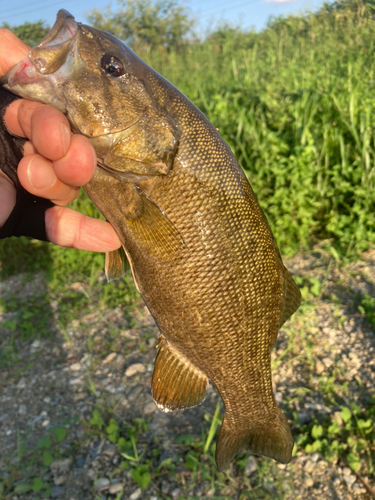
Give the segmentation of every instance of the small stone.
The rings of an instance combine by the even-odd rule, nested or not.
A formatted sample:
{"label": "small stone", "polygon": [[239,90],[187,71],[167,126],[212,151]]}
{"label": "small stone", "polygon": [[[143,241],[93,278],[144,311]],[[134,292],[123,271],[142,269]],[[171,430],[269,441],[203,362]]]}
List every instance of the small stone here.
{"label": "small stone", "polygon": [[111,484],[109,488],[109,493],[112,494],[116,494],[123,490],[124,487],[124,483],[114,483],[116,484]]}
{"label": "small stone", "polygon": [[311,455],[311,460],[315,463],[319,460],[320,456],[319,453],[316,452]]}
{"label": "small stone", "polygon": [[83,384],[83,380],[80,379],[82,378],[77,377],[75,378],[73,378],[69,380],[69,385],[74,385]]}
{"label": "small stone", "polygon": [[53,470],[59,470],[64,472],[68,471],[69,468],[72,462],[72,459],[70,458],[66,458],[68,459],[53,461],[50,465],[50,469]]}
{"label": "small stone", "polygon": [[316,373],[319,375],[320,375],[324,372],[326,368],[324,364],[318,359],[316,362],[315,369]]}
{"label": "small stone", "polygon": [[[81,393],[75,394],[73,398],[73,399],[75,403],[82,401],[86,399],[87,394],[86,394],[82,392]],[[87,408],[87,407],[85,407],[80,410],[83,412],[85,408],[86,410]]]}
{"label": "small stone", "polygon": [[307,488],[309,488],[313,486],[314,482],[312,478],[308,477],[309,478],[305,478],[304,482],[304,486]]}
{"label": "small stone", "polygon": [[30,352],[33,353],[37,351],[41,346],[41,341],[39,339],[35,339],[30,346]]}
{"label": "small stone", "polygon": [[83,464],[84,466],[86,460],[85,457],[81,457],[83,456],[79,457],[78,457],[75,463],[75,467],[79,468],[83,467]]}
{"label": "small stone", "polygon": [[25,415],[27,411],[27,408],[25,404],[21,404],[18,409],[18,413],[21,415]]}
{"label": "small stone", "polygon": [[103,448],[102,451],[103,454],[110,457],[114,456],[116,452],[116,447],[114,444],[106,443]]}
{"label": "small stone", "polygon": [[22,377],[19,381],[17,385],[17,387],[18,389],[22,389],[26,387],[27,383],[27,382],[26,378]]}
{"label": "small stone", "polygon": [[167,494],[169,493],[170,485],[167,481],[163,480],[161,486],[161,492],[166,495]]}
{"label": "small stone", "polygon": [[113,362],[117,355],[117,353],[113,352],[109,354],[105,358],[102,363],[105,365],[105,364],[109,364]]}
{"label": "small stone", "polygon": [[325,368],[330,368],[333,364],[333,362],[331,358],[323,358],[323,364],[327,367]]}
{"label": "small stone", "polygon": [[157,408],[156,403],[155,405],[154,401],[149,401],[151,402],[146,403],[143,409],[143,413],[146,415],[152,414]]}
{"label": "small stone", "polygon": [[343,470],[343,475],[346,476],[350,476],[351,474],[351,469],[348,467],[344,467]]}
{"label": "small stone", "polygon": [[304,466],[304,471],[307,473],[311,473],[314,469],[314,464],[311,460],[307,460]]}
{"label": "small stone", "polygon": [[133,376],[138,373],[144,373],[146,370],[144,365],[140,363],[136,363],[131,365],[126,369],[125,374],[128,378],[129,377]]}
{"label": "small stone", "polygon": [[351,333],[353,331],[353,327],[349,324],[348,323],[344,323],[343,328],[346,333]]}
{"label": "small stone", "polygon": [[171,495],[173,499],[173,500],[177,500],[180,497],[181,493],[181,489],[179,488],[175,488],[171,493]]}
{"label": "small stone", "polygon": [[51,400],[51,397],[47,396],[43,398],[43,400],[46,404],[50,404]]}
{"label": "small stone", "polygon": [[87,475],[90,479],[94,479],[95,475],[95,470],[91,468],[87,471]]}
{"label": "small stone", "polygon": [[351,488],[355,482],[356,481],[356,477],[353,475],[344,475],[344,477],[343,478],[348,487]]}
{"label": "small stone", "polygon": [[63,484],[65,480],[65,476],[63,475],[59,476],[56,476],[54,479],[54,483],[56,486],[61,485]]}
{"label": "small stone", "polygon": [[263,487],[271,494],[273,498],[276,498],[277,494],[277,491],[274,485],[271,483],[264,482]]}
{"label": "small stone", "polygon": [[81,370],[82,366],[81,367],[81,363],[77,362],[78,363],[75,363],[71,365],[69,366],[71,367],[69,367],[71,371],[77,371]]}
{"label": "small stone", "polygon": [[65,487],[59,486],[54,486],[51,491],[50,495],[52,498],[56,498],[57,497],[63,492],[64,488]]}
{"label": "small stone", "polygon": [[118,354],[114,362],[115,366],[118,368],[122,368],[125,362],[125,359],[123,355],[119,354]]}
{"label": "small stone", "polygon": [[140,498],[141,494],[142,493],[140,488],[139,488],[133,492],[129,497],[129,500],[138,500],[136,499]]}
{"label": "small stone", "polygon": [[48,419],[45,420],[41,423],[42,427],[46,427],[50,424],[50,420]]}
{"label": "small stone", "polygon": [[256,459],[252,456],[250,456],[247,461],[244,471],[246,476],[249,476],[255,472],[256,472],[257,468],[257,466]]}
{"label": "small stone", "polygon": [[156,496],[152,496],[151,495],[150,500],[158,500],[158,497]]}
{"label": "small stone", "polygon": [[108,478],[102,477],[97,480],[95,485],[95,489],[99,490],[103,489],[107,489],[108,488],[110,484],[110,480]]}
{"label": "small stone", "polygon": [[143,385],[137,384],[132,388],[127,396],[128,401],[131,403],[132,403],[139,400],[140,397],[144,390],[144,389]]}
{"label": "small stone", "polygon": [[60,354],[60,350],[56,345],[54,348],[53,346],[52,353],[53,355],[57,357],[60,356],[61,352]]}
{"label": "small stone", "polygon": [[276,392],[275,397],[277,403],[281,403],[283,399],[283,395],[282,392]]}
{"label": "small stone", "polygon": [[311,415],[306,412],[302,412],[297,414],[299,421],[300,419],[301,424],[306,424],[311,421]]}

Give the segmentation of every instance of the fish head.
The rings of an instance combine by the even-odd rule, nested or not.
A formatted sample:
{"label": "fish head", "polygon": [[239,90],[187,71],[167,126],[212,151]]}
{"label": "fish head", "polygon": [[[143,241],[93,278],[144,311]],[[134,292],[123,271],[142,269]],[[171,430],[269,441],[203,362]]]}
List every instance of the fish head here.
{"label": "fish head", "polygon": [[135,179],[146,179],[153,175],[166,174],[171,168],[178,143],[178,132],[173,118],[164,107],[157,103],[146,76],[153,71],[125,45],[112,35],[75,21],[74,17],[65,10],[59,10],[55,25],[37,46],[30,50],[28,56],[9,71],[0,81],[8,89],[17,95],[51,105],[65,113],[69,120],[73,131],[87,136],[93,143],[100,161],[109,171],[120,172]]}

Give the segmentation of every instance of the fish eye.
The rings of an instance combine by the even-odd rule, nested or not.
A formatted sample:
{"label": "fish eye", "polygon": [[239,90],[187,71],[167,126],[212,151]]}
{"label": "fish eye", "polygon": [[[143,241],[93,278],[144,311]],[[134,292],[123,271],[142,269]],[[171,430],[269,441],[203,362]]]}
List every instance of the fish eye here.
{"label": "fish eye", "polygon": [[117,77],[122,76],[125,72],[125,66],[123,62],[117,57],[113,55],[109,54],[107,54],[102,57],[101,62],[101,68],[109,75],[113,77]]}

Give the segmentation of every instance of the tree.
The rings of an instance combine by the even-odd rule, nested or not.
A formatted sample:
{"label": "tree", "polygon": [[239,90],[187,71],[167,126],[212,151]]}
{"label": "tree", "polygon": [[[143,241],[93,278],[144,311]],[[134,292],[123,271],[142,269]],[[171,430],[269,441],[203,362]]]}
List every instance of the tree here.
{"label": "tree", "polygon": [[156,48],[177,49],[185,45],[194,24],[194,20],[183,6],[179,5],[176,0],[130,0],[126,2],[122,0],[118,0],[118,9],[113,13],[109,4],[103,12],[95,8],[87,14],[88,21],[93,26],[104,31],[110,32],[136,50],[141,48],[150,49]]}
{"label": "tree", "polygon": [[17,36],[25,43],[30,46],[34,46],[38,44],[45,35],[50,31],[50,27],[42,20],[40,20],[34,23],[26,22],[17,26],[10,26],[6,21],[1,24],[1,28],[5,28],[11,31]]}

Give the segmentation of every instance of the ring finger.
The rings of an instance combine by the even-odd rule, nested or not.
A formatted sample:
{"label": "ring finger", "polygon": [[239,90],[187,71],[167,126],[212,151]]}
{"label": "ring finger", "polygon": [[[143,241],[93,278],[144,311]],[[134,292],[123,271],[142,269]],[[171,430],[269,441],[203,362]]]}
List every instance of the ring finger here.
{"label": "ring finger", "polygon": [[54,203],[60,205],[64,205],[69,203],[77,197],[79,192],[79,187],[67,185],[58,178],[55,172],[52,162],[45,158],[37,154],[29,154],[20,160],[18,168],[18,174],[24,188],[32,194],[49,199]]}

